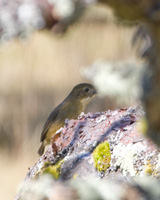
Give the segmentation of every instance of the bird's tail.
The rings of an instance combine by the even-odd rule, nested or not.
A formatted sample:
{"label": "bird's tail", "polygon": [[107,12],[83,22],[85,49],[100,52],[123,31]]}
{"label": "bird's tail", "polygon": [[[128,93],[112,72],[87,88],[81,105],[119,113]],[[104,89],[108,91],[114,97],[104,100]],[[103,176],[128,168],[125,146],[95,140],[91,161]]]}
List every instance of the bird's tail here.
{"label": "bird's tail", "polygon": [[43,141],[38,151],[38,154],[41,156],[44,152],[45,147]]}

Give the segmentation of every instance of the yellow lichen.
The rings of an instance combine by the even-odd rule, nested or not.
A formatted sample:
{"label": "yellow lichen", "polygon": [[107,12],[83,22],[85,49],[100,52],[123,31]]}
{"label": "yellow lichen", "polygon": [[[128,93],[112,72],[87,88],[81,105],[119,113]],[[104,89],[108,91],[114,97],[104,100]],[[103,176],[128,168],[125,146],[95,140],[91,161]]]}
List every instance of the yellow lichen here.
{"label": "yellow lichen", "polygon": [[106,171],[110,166],[111,156],[109,143],[106,141],[102,143],[97,146],[93,153],[94,163],[95,168],[99,171]]}
{"label": "yellow lichen", "polygon": [[58,162],[54,165],[50,165],[49,163],[45,163],[44,165],[44,169],[42,173],[44,174],[48,173],[52,175],[54,178],[55,179],[57,180],[58,179],[60,175],[61,165],[63,164],[64,160],[62,160]]}
{"label": "yellow lichen", "polygon": [[73,175],[73,179],[76,179],[77,178],[77,174],[76,173]]}
{"label": "yellow lichen", "polygon": [[145,119],[141,119],[143,120],[139,120],[139,122],[137,128],[142,134],[146,135],[148,128],[147,120]]}
{"label": "yellow lichen", "polygon": [[148,175],[152,175],[153,171],[153,169],[150,163],[150,161],[145,167],[145,174]]}
{"label": "yellow lichen", "polygon": [[149,161],[148,159],[147,162],[145,166],[145,174],[149,176],[153,175],[151,176],[155,176],[159,173],[158,172],[156,168],[156,165],[151,163],[150,159]]}

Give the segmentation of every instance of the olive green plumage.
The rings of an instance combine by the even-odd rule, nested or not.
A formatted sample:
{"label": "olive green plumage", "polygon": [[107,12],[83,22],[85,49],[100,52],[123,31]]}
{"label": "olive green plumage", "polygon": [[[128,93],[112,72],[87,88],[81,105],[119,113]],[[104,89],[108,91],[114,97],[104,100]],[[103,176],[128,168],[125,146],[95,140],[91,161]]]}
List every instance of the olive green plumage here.
{"label": "olive green plumage", "polygon": [[65,121],[66,117],[68,119],[75,119],[79,116],[81,112],[85,112],[86,107],[88,104],[92,99],[96,93],[96,90],[93,85],[87,83],[83,83],[75,86],[69,94],[52,112],[49,116],[45,124],[44,125],[41,135],[41,143],[42,143],[38,151],[39,155],[42,155],[44,151],[46,145],[50,144],[51,139],[54,134],[55,134],[57,130],[63,126],[64,126]]}

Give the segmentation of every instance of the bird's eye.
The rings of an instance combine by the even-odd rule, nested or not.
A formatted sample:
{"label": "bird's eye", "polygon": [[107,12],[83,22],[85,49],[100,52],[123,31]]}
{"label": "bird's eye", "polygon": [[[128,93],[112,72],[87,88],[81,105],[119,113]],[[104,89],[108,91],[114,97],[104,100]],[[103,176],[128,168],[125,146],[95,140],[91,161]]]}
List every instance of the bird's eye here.
{"label": "bird's eye", "polygon": [[89,88],[84,88],[84,91],[87,92],[89,91]]}

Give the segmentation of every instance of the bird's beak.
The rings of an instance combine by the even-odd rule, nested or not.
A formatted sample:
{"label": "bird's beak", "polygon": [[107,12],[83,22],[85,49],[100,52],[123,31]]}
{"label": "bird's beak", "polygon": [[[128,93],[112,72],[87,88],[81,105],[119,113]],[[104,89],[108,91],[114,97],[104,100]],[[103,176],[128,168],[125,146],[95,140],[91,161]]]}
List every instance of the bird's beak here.
{"label": "bird's beak", "polygon": [[96,95],[97,93],[97,91],[95,89],[93,92],[93,95]]}

